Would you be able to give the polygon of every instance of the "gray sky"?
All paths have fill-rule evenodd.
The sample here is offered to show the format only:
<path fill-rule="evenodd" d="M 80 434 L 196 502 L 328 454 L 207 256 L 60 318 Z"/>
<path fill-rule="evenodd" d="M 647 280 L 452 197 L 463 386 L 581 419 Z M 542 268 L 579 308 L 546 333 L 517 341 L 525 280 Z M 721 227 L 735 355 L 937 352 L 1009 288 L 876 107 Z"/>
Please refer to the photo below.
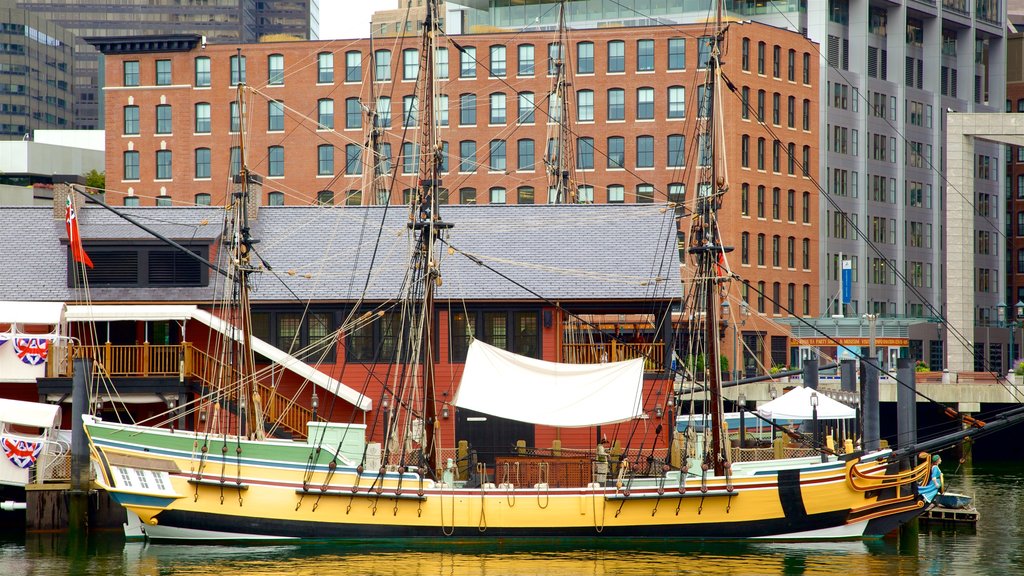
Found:
<path fill-rule="evenodd" d="M 362 38 L 369 37 L 371 15 L 375 10 L 396 8 L 397 4 L 396 0 L 320 0 L 319 6 L 320 10 L 320 39 L 337 39 Z"/>

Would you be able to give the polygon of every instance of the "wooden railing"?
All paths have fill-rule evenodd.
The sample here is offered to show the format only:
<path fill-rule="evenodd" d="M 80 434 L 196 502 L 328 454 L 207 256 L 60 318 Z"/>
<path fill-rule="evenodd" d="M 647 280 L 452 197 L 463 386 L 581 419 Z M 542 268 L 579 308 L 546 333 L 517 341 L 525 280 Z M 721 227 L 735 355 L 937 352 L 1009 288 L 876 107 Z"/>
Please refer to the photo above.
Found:
<path fill-rule="evenodd" d="M 637 358 L 645 358 L 645 371 L 652 372 L 663 371 L 665 366 L 664 359 L 665 348 L 663 343 L 627 343 L 614 342 L 610 343 L 597 343 L 563 344 L 562 362 L 574 364 L 596 363 L 629 360 Z"/>
<path fill-rule="evenodd" d="M 210 389 L 223 388 L 222 399 L 233 402 L 238 398 L 234 384 L 242 377 L 235 367 L 223 363 L 217 358 L 192 346 L 189 341 L 178 345 L 155 345 L 147 343 L 136 345 L 114 345 L 109 343 L 100 345 L 72 345 L 71 358 L 90 358 L 96 362 L 96 370 L 112 378 L 135 377 L 183 376 L 197 379 Z M 268 422 L 275 423 L 296 437 L 305 437 L 307 433 L 307 423 L 313 419 L 312 412 L 258 380 L 254 383 L 259 392 L 264 413 Z M 60 376 L 69 377 L 70 372 Z"/>

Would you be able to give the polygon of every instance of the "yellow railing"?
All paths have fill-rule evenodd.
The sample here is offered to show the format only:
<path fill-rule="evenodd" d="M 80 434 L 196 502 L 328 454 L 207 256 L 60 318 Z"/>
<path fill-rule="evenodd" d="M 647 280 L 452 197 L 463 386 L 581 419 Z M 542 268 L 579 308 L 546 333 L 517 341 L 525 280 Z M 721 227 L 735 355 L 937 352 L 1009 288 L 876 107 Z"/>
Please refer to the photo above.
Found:
<path fill-rule="evenodd" d="M 653 343 L 627 343 L 614 342 L 610 343 L 563 343 L 562 362 L 576 364 L 596 363 L 627 360 L 638 358 L 645 358 L 645 371 L 653 372 L 664 370 L 664 344 L 659 342 Z"/>
<path fill-rule="evenodd" d="M 97 365 L 95 369 L 110 377 L 150 377 L 182 375 L 186 378 L 196 378 L 210 389 L 224 389 L 224 400 L 233 401 L 238 397 L 233 386 L 241 377 L 237 369 L 196 348 L 189 341 L 178 345 L 155 345 L 147 343 L 136 345 L 114 345 L 109 343 L 98 345 L 75 345 L 71 347 L 71 358 L 91 358 Z M 307 423 L 312 420 L 312 412 L 282 395 L 266 384 L 256 381 L 256 388 L 259 392 L 264 413 L 267 421 L 274 423 L 298 437 L 306 437 Z M 64 373 L 63 377 L 69 377 L 71 373 Z"/>

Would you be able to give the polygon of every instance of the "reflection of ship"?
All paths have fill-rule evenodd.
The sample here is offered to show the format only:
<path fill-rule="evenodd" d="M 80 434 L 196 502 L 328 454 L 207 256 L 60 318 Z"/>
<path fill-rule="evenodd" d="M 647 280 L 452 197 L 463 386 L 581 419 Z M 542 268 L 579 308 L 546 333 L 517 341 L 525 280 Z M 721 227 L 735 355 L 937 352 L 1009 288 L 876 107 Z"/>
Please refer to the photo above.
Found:
<path fill-rule="evenodd" d="M 253 244 L 244 212 L 234 218 L 230 246 L 242 347 L 235 350 L 239 381 L 200 400 L 201 421 L 214 422 L 220 405 L 244 407 L 226 430 L 192 432 L 107 422 L 87 416 L 86 427 L 102 484 L 115 500 L 141 519 L 146 535 L 153 539 L 440 539 L 516 538 L 528 543 L 550 538 L 649 539 L 840 539 L 880 537 L 920 513 L 923 504 L 913 489 L 928 465 L 902 470 L 886 450 L 840 458 L 836 455 L 731 463 L 723 435 L 722 368 L 718 362 L 697 362 L 697 358 L 719 358 L 721 287 L 731 279 L 721 272 L 724 247 L 715 214 L 728 187 L 714 154 L 720 47 L 725 34 L 719 22 L 716 33 L 700 40 L 708 61 L 697 139 L 700 144 L 699 194 L 687 205 L 693 278 L 683 309 L 695 311 L 688 323 L 690 356 L 681 376 L 701 385 L 712 423 L 700 441 L 684 439 L 666 462 L 646 453 L 630 460 L 604 450 L 577 456 L 578 474 L 570 475 L 545 462 L 507 461 L 490 469 L 482 463 L 470 467 L 470 479 L 459 479 L 458 464 L 440 459 L 438 427 L 448 407 L 435 391 L 435 288 L 441 285 L 442 262 L 458 251 L 449 243 L 452 224 L 441 219 L 441 153 L 429 104 L 421 109 L 419 189 L 410 195 L 408 224 L 410 258 L 400 314 L 366 314 L 366 323 L 388 319 L 381 331 L 390 335 L 388 385 L 380 400 L 386 432 L 383 445 L 367 444 L 365 424 L 313 423 L 305 443 L 263 438 L 261 395 L 253 384 L 247 294 Z M 470 342 L 460 385 L 452 403 L 460 409 L 557 428 L 592 427 L 627 421 L 642 425 L 648 418 L 642 407 L 643 359 L 587 364 L 558 364 L 515 354 L 467 337 Z M 440 38 L 437 0 L 428 1 L 420 66 L 420 102 L 433 103 L 435 42 Z M 242 154 L 242 196 L 248 178 Z M 671 240 L 658 249 L 672 254 Z M 572 182 L 557 168 L 560 182 Z"/>

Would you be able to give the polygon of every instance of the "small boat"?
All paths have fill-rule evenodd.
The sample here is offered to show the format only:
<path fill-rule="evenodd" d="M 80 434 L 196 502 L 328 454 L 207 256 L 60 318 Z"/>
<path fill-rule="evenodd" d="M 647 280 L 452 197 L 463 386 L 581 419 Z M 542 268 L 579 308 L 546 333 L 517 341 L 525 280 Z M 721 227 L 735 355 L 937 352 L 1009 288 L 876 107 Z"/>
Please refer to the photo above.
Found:
<path fill-rule="evenodd" d="M 964 509 L 973 507 L 973 497 L 964 494 L 948 492 L 938 494 L 933 501 L 938 507 L 952 509 Z"/>

